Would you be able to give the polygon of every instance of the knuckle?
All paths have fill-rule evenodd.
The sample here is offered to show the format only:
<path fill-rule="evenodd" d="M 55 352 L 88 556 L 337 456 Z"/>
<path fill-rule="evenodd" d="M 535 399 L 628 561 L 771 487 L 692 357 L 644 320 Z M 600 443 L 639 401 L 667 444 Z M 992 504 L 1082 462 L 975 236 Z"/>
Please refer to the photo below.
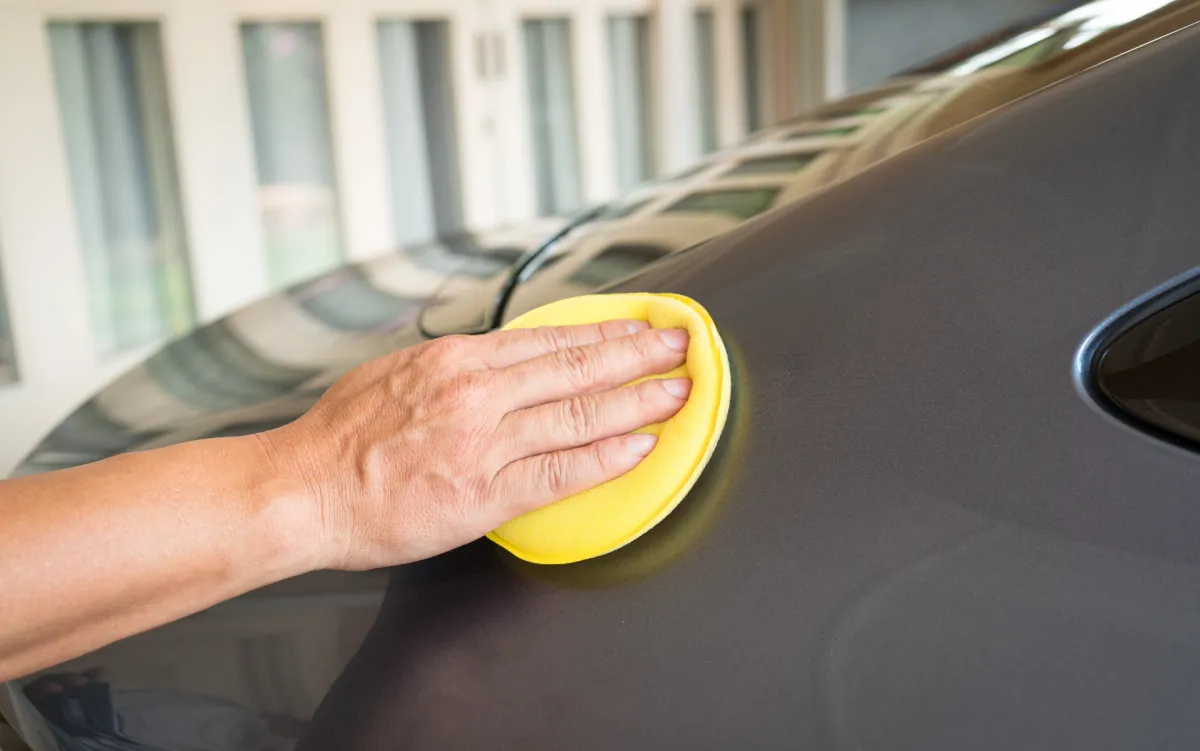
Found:
<path fill-rule="evenodd" d="M 544 484 L 552 493 L 557 494 L 564 492 L 569 486 L 569 472 L 566 459 L 559 451 L 543 455 L 541 462 L 541 470 Z"/>
<path fill-rule="evenodd" d="M 605 321 L 598 325 L 598 333 L 601 339 L 613 339 L 620 338 L 631 333 L 630 326 L 628 323 L 620 321 Z"/>
<path fill-rule="evenodd" d="M 659 415 L 667 407 L 670 398 L 663 387 L 655 382 L 649 381 L 639 384 L 634 388 L 626 389 L 629 393 L 630 411 L 635 414 L 639 421 L 650 419 Z"/>
<path fill-rule="evenodd" d="M 570 343 L 567 337 L 561 328 L 552 326 L 543 326 L 537 328 L 534 335 L 537 341 L 545 351 L 550 352 L 556 351 L 567 347 Z"/>
<path fill-rule="evenodd" d="M 598 426 L 598 414 L 594 400 L 582 397 L 573 397 L 563 401 L 561 409 L 563 413 L 561 417 L 569 435 L 578 438 L 585 438 L 594 434 Z"/>
<path fill-rule="evenodd" d="M 619 468 L 613 442 L 603 442 L 594 444 L 590 448 L 591 455 L 592 460 L 600 475 L 606 477 L 617 475 Z"/>
<path fill-rule="evenodd" d="M 658 339 L 657 334 L 653 331 L 648 331 L 636 336 L 627 337 L 629 352 L 638 360 L 643 362 L 655 359 L 660 354 L 660 349 L 657 345 Z"/>
<path fill-rule="evenodd" d="M 434 340 L 426 345 L 425 354 L 430 361 L 439 366 L 448 366 L 458 363 L 463 359 L 469 338 L 463 335 L 450 335 Z"/>
<path fill-rule="evenodd" d="M 575 388 L 587 388 L 597 381 L 599 370 L 599 362 L 594 350 L 587 348 L 568 348 L 560 351 L 559 357 L 564 375 Z"/>
<path fill-rule="evenodd" d="M 641 414 L 651 411 L 659 407 L 664 400 L 665 391 L 657 380 L 649 380 L 638 384 L 633 388 L 626 389 L 636 411 Z"/>
<path fill-rule="evenodd" d="M 494 475 L 490 472 L 478 472 L 463 481 L 463 488 L 462 497 L 469 503 L 476 506 L 485 505 L 493 493 L 493 485 Z"/>
<path fill-rule="evenodd" d="M 452 376 L 439 385 L 436 393 L 438 402 L 445 408 L 460 410 L 474 410 L 484 406 L 488 398 L 489 389 L 486 377 L 478 373 L 466 373 Z"/>

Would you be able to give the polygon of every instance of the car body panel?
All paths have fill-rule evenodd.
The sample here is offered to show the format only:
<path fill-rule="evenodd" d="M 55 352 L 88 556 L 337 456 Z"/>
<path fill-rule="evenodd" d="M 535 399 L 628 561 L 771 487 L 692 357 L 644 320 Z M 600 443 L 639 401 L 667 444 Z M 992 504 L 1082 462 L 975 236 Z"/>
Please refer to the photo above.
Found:
<path fill-rule="evenodd" d="M 688 507 L 719 506 L 707 527 L 656 567 L 604 580 L 601 573 L 664 543 L 661 536 L 576 572 L 519 565 L 486 546 L 461 552 L 458 571 L 447 560 L 427 587 L 397 571 L 374 629 L 315 715 L 306 748 L 341 740 L 356 748 L 745 748 L 1014 749 L 1191 748 L 1199 741 L 1200 651 L 1200 458 L 1126 427 L 1081 397 L 1073 370 L 1075 354 L 1094 328 L 1134 297 L 1195 269 L 1200 218 L 1191 208 L 1200 186 L 1200 107 L 1191 89 L 1200 55 L 1200 33 L 1191 31 L 1156 45 L 1151 56 L 1118 61 L 955 137 L 937 140 L 814 199 L 654 267 L 618 289 L 679 292 L 706 302 L 732 352 L 736 377 L 731 430 Z M 1112 101 L 1127 102 L 1159 117 L 1131 118 Z"/>

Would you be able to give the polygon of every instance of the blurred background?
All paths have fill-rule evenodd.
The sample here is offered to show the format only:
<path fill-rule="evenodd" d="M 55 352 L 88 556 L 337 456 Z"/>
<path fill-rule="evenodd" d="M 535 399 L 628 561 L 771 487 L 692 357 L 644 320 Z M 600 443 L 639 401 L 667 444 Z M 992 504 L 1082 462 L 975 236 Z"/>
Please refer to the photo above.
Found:
<path fill-rule="evenodd" d="M 520 228 L 532 237 L 551 231 L 570 215 L 664 174 L 685 170 L 701 156 L 834 97 L 866 87 L 1006 23 L 1064 4 L 1059 0 L 174 0 L 6 0 L 0 3 L 0 472 L 6 473 L 67 411 L 169 339 L 314 275 L 407 247 L 500 228 Z"/>

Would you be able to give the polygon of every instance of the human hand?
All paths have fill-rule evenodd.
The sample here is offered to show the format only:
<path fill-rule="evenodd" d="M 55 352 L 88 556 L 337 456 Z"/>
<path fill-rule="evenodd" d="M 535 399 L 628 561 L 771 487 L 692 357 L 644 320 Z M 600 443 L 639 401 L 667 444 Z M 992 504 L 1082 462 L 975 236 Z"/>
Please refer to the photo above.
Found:
<path fill-rule="evenodd" d="M 436 555 L 482 536 L 509 519 L 620 476 L 636 466 L 654 447 L 655 436 L 630 432 L 669 418 L 683 406 L 692 387 L 688 379 L 653 379 L 622 389 L 630 381 L 672 370 L 684 362 L 688 339 L 685 330 L 652 330 L 645 322 L 611 321 L 603 324 L 501 331 L 478 336 L 451 336 L 392 353 L 354 369 L 337 381 L 308 413 L 292 424 L 261 435 L 270 461 L 282 472 L 303 479 L 303 494 L 312 504 L 320 567 L 358 570 L 399 564 Z"/>

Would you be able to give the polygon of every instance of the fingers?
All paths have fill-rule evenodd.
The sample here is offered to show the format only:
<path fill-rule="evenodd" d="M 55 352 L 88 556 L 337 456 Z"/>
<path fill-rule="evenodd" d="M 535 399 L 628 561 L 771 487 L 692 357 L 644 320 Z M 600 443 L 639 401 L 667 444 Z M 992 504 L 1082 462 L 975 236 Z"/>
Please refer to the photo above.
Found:
<path fill-rule="evenodd" d="M 613 320 L 594 324 L 543 327 L 497 331 L 479 338 L 478 343 L 486 348 L 480 358 L 487 367 L 500 369 L 563 349 L 582 346 L 625 336 L 649 329 L 649 325 L 646 321 L 626 320 Z"/>
<path fill-rule="evenodd" d="M 685 404 L 691 388 L 690 380 L 681 378 L 647 380 L 633 386 L 573 397 L 560 401 L 508 413 L 500 424 L 501 439 L 514 458 L 522 458 L 553 451 L 581 446 L 614 436 L 622 435 L 670 418 Z"/>
<path fill-rule="evenodd" d="M 685 361 L 688 338 L 687 331 L 675 329 L 651 330 L 593 344 L 563 349 L 511 366 L 498 373 L 499 393 L 507 411 L 556 402 L 573 396 L 592 393 L 617 387 L 643 377 L 664 373 L 681 365 Z"/>
<path fill-rule="evenodd" d="M 634 434 L 608 438 L 586 446 L 532 456 L 509 464 L 495 477 L 495 497 L 505 503 L 507 515 L 514 517 L 615 479 L 631 470 L 649 454 L 656 442 L 656 437 L 648 434 Z"/>

